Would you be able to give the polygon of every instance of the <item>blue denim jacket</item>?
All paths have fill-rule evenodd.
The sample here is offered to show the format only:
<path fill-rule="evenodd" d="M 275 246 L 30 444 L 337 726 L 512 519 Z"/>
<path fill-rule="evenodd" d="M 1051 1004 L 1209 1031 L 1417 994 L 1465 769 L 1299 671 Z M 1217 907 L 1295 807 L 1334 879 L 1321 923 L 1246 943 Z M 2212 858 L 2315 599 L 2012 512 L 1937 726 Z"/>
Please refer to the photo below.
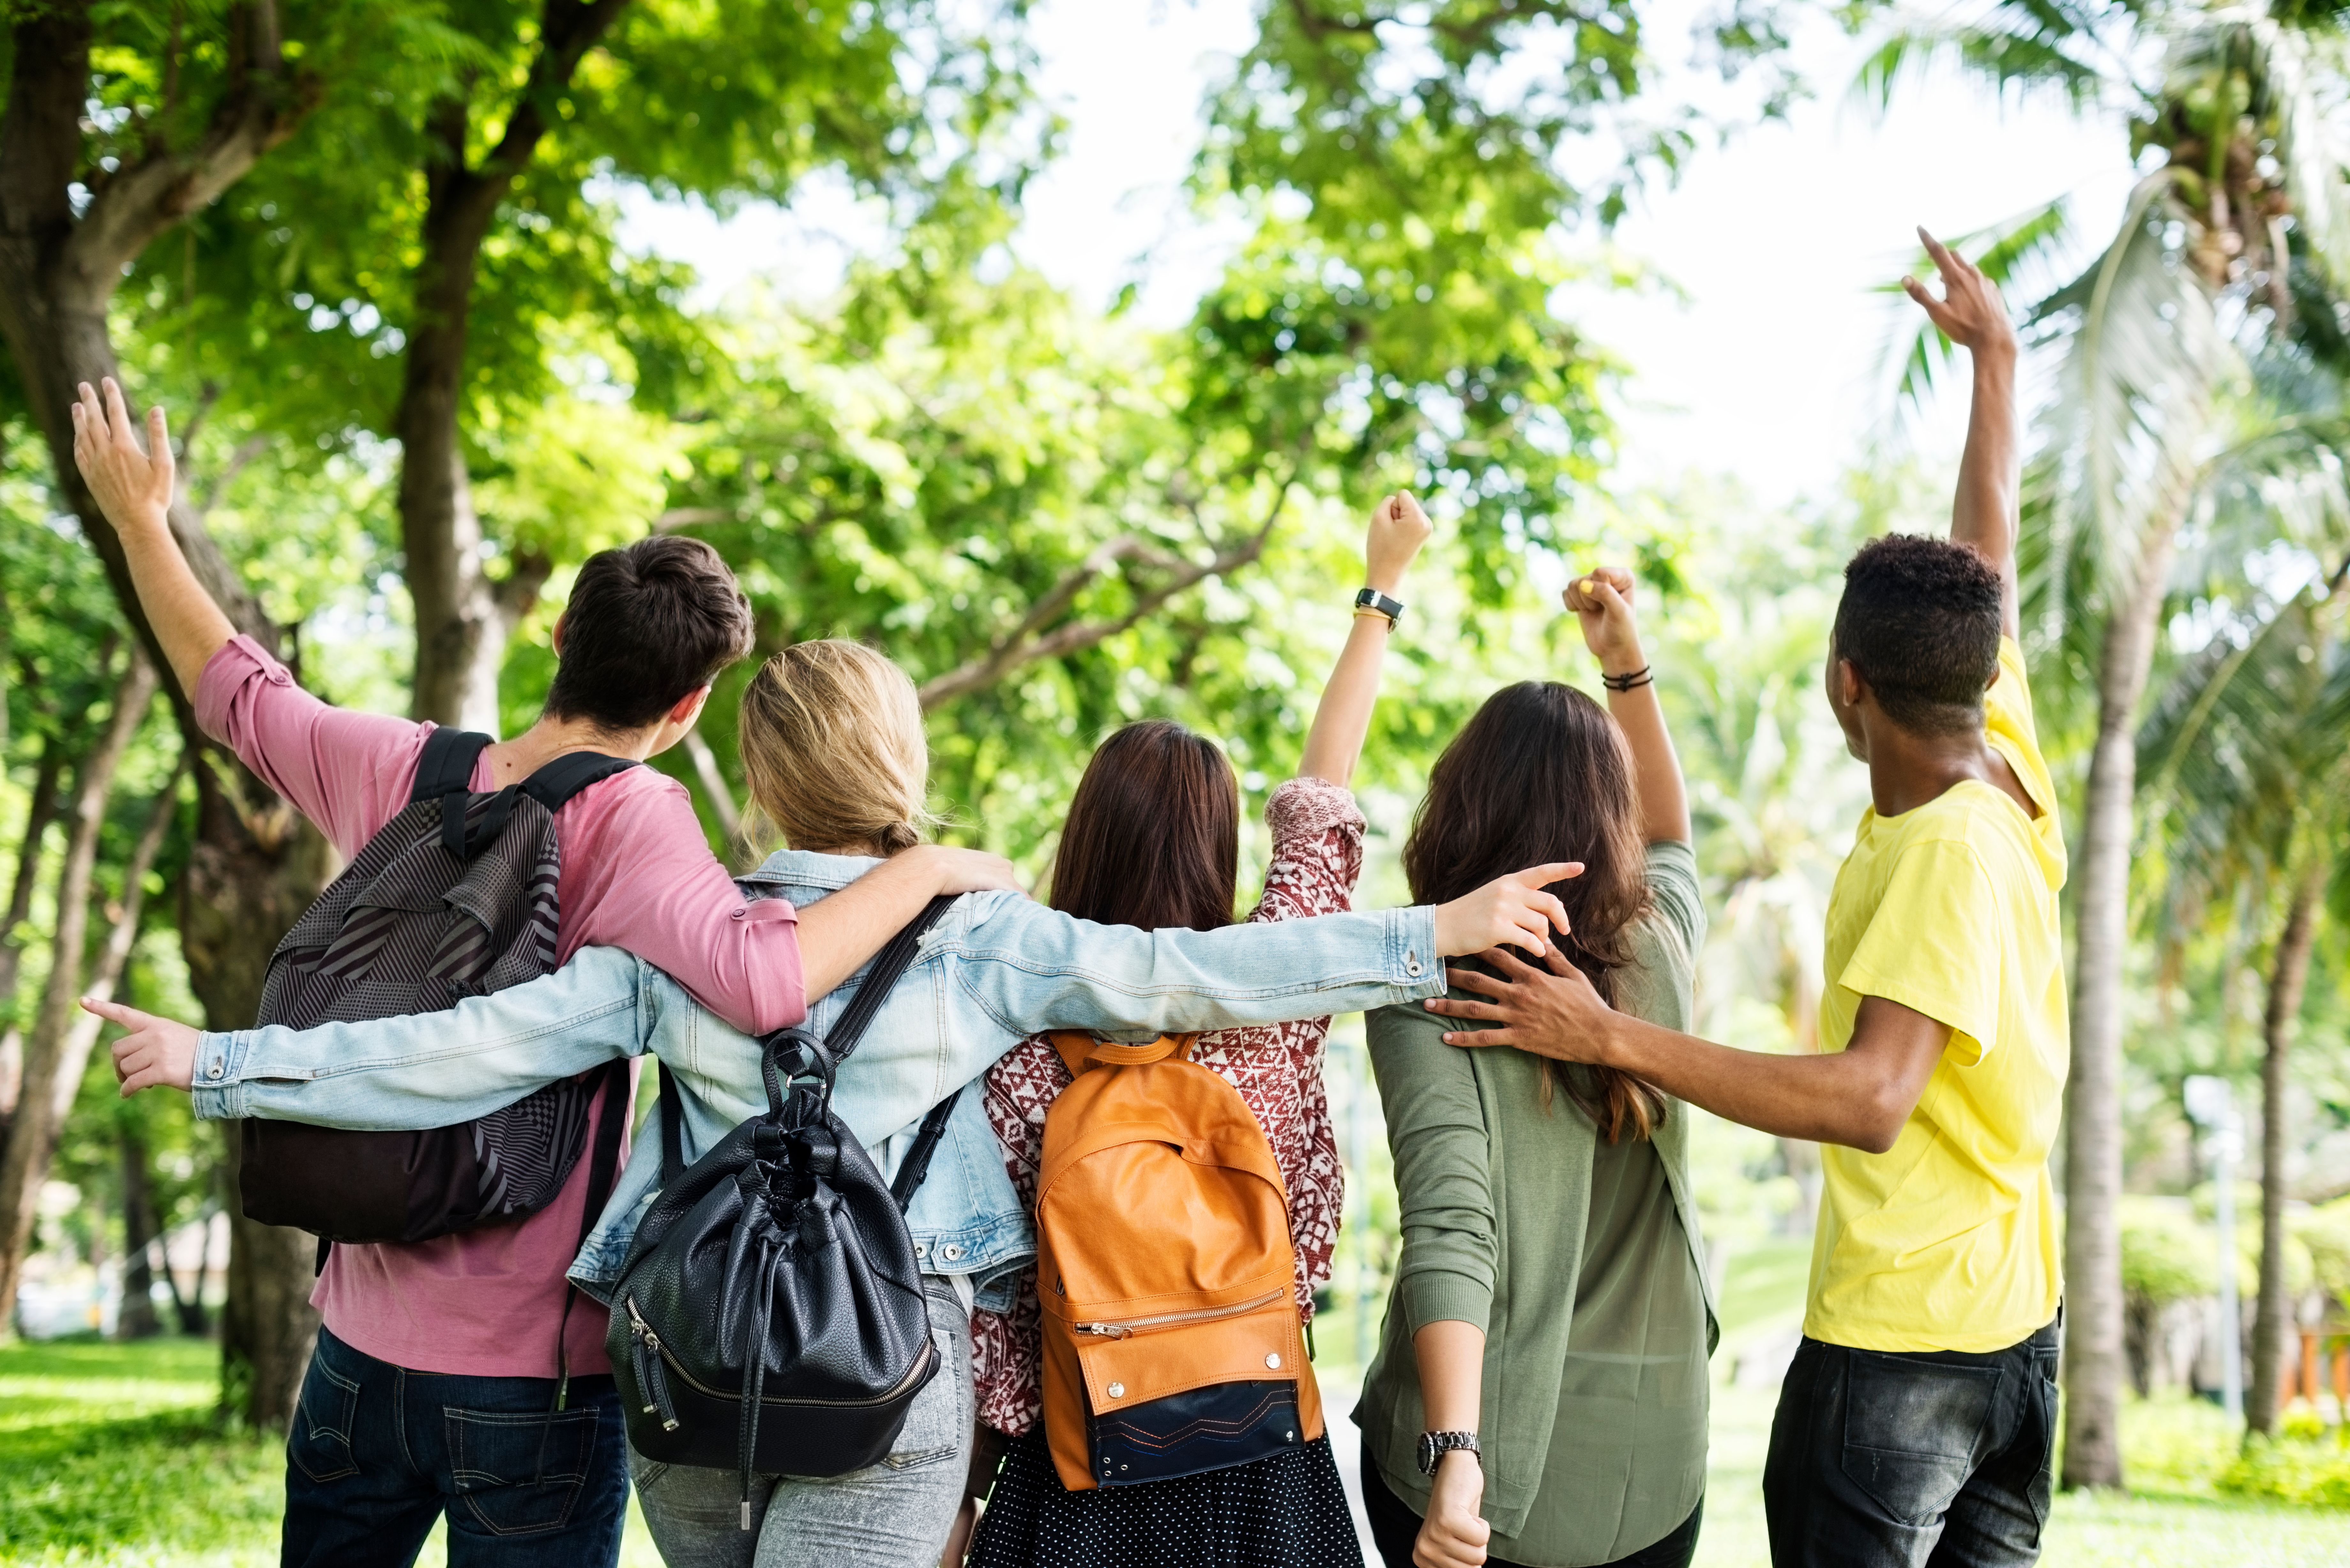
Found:
<path fill-rule="evenodd" d="M 1012 893 L 965 896 L 938 921 L 837 1078 L 834 1107 L 890 1176 L 929 1109 L 977 1077 L 1029 1033 L 1058 1027 L 1141 1038 L 1361 1011 L 1443 992 L 1432 909 L 1425 906 L 1197 931 L 1101 926 L 1057 913 Z M 442 1126 L 486 1114 L 555 1079 L 649 1051 L 668 1065 L 680 1089 L 688 1164 L 764 1106 L 758 1043 L 701 1008 L 673 979 L 619 949 L 588 948 L 555 974 L 434 1013 L 296 1031 L 280 1026 L 203 1035 L 194 1069 L 195 1115 L 209 1119 L 258 1116 L 345 1127 L 392 1129 Z M 974 1091 L 959 1103 L 908 1221 L 928 1272 L 967 1275 L 995 1306 L 1034 1252 L 1034 1235 Z M 586 1291 L 608 1301 L 639 1220 L 660 1186 L 660 1121 L 648 1117 L 609 1203 L 569 1272 Z M 752 897 L 786 897 L 804 909 L 879 863 L 869 858 L 782 851 L 741 882 Z M 863 979 L 861 974 L 811 1004 L 807 1025 L 822 1035 Z"/>

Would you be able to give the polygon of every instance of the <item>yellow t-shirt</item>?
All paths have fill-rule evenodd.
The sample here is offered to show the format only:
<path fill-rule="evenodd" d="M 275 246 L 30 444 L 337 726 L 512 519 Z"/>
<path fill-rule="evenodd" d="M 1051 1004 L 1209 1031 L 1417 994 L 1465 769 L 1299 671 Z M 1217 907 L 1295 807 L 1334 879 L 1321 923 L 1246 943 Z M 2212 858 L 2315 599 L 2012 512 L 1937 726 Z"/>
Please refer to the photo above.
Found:
<path fill-rule="evenodd" d="M 2060 1240 L 2047 1158 L 2057 1130 L 2070 1049 L 2058 900 L 2066 862 L 2053 783 L 2037 744 L 2028 680 L 2019 647 L 2002 638 L 1999 674 L 1986 696 L 1986 736 L 2041 809 L 2032 817 L 2000 788 L 1965 780 L 1930 803 L 1888 819 L 1866 811 L 1827 908 L 1822 1050 L 1846 1047 L 1862 996 L 1882 996 L 1950 1025 L 1954 1034 L 1893 1147 L 1882 1156 L 1826 1145 L 1804 1333 L 1830 1344 L 1887 1352 L 1994 1351 L 2022 1340 L 2055 1317 L 2061 1289 Z"/>

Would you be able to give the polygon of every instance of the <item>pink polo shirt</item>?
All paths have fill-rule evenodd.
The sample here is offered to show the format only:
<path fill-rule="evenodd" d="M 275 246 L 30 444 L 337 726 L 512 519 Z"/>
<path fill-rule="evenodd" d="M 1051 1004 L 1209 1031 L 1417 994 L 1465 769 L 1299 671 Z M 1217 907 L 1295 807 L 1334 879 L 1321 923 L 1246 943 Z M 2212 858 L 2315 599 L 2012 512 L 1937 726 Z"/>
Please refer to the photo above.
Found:
<path fill-rule="evenodd" d="M 711 850 L 684 787 L 651 768 L 639 766 L 586 788 L 554 815 L 560 849 L 558 961 L 590 944 L 621 947 L 667 971 L 713 1012 L 747 1032 L 763 1033 L 798 1023 L 806 1010 L 793 906 L 781 898 L 747 902 Z M 338 1338 L 372 1356 L 410 1369 L 458 1375 L 554 1377 L 557 1365 L 555 1334 L 583 1220 L 589 1161 L 582 1158 L 556 1202 L 518 1224 L 489 1227 L 411 1245 L 337 1245 L 311 1298 Z M 195 692 L 198 723 L 314 823 L 347 860 L 405 806 L 429 723 L 334 708 L 302 690 L 284 667 L 246 637 L 237 637 L 210 659 Z M 607 1314 L 586 1303 L 573 1309 L 565 1331 L 574 1374 L 609 1371 L 603 1347 Z M 476 792 L 494 787 L 486 759 L 471 780 Z"/>

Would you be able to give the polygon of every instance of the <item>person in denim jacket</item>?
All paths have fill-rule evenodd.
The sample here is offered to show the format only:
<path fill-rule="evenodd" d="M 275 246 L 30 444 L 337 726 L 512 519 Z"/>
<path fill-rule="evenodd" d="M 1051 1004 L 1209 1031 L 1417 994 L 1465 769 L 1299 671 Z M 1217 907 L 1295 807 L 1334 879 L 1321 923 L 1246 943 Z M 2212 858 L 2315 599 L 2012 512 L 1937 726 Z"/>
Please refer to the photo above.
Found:
<path fill-rule="evenodd" d="M 921 1118 L 1040 1026 L 1139 1036 L 1287 1021 L 1440 994 L 1444 959 L 1510 941 L 1537 950 L 1562 909 L 1542 888 L 1569 870 L 1554 865 L 1500 879 L 1453 903 L 1200 932 L 1097 926 L 1003 892 L 966 895 L 937 922 L 839 1077 L 833 1106 L 892 1176 Z M 297 1031 L 276 1027 L 209 1034 L 108 1002 L 95 1009 L 133 1031 L 114 1047 L 125 1094 L 161 1083 L 191 1089 L 200 1117 L 263 1116 L 364 1129 L 438 1127 L 484 1115 L 546 1083 L 620 1057 L 656 1054 L 679 1085 L 688 1164 L 763 1106 L 759 1040 L 717 1019 L 660 971 L 615 949 L 588 949 L 556 974 L 435 1014 Z M 636 1484 L 655 1539 L 671 1564 L 927 1564 L 936 1560 L 962 1491 L 973 1416 L 967 1317 L 979 1294 L 1013 1278 L 1034 1255 L 1034 1236 L 974 1095 L 960 1102 L 908 1221 L 926 1267 L 934 1340 L 947 1367 L 917 1399 L 897 1449 L 878 1466 L 828 1480 L 762 1477 L 750 1532 L 739 1531 L 733 1473 L 633 1461 Z M 812 905 L 922 836 L 928 753 L 911 682 L 882 656 L 852 642 L 801 643 L 769 660 L 744 694 L 740 733 L 753 799 L 792 845 L 742 881 L 746 895 Z M 663 1152 L 658 1119 L 649 1122 L 569 1277 L 606 1304 L 640 1217 L 657 1195 Z M 822 1034 L 854 992 L 854 980 L 809 1005 L 808 1025 Z"/>

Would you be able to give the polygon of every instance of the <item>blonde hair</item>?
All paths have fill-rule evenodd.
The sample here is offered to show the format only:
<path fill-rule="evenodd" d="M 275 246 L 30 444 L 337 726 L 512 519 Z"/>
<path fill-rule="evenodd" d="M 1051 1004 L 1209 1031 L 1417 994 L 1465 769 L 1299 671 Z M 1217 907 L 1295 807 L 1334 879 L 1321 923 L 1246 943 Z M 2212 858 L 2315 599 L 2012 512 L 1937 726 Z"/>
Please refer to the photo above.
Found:
<path fill-rule="evenodd" d="M 884 655 L 852 640 L 831 639 L 798 643 L 775 655 L 756 672 L 741 699 L 738 743 L 754 809 L 794 848 L 832 850 L 869 843 L 889 856 L 920 843 L 935 820 L 926 807 L 928 750 L 918 697 L 910 677 Z"/>

